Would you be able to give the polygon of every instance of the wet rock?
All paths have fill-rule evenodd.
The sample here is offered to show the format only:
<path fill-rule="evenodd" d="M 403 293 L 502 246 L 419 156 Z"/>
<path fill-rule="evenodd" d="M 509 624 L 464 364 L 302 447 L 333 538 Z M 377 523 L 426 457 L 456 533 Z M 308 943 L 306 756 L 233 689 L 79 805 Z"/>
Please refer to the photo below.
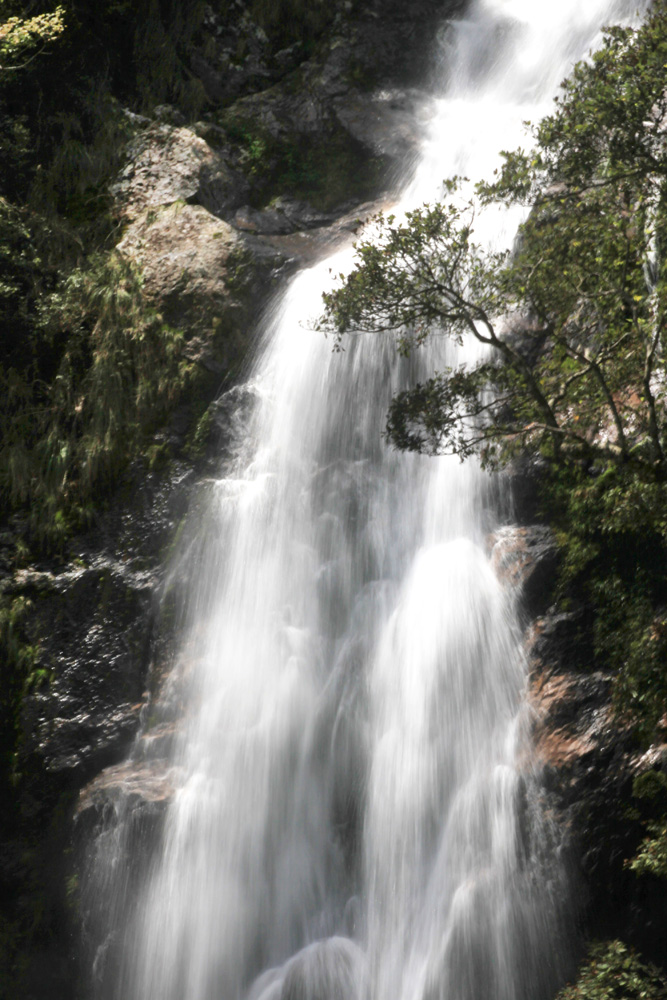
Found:
<path fill-rule="evenodd" d="M 89 965 L 101 975 L 104 965 L 122 960 L 122 941 L 115 940 L 109 920 L 113 907 L 123 906 L 126 900 L 124 893 L 114 899 L 109 896 L 109 886 L 118 867 L 122 866 L 127 876 L 125 891 L 131 893 L 146 876 L 163 827 L 166 811 L 173 794 L 173 773 L 162 764 L 155 762 L 129 762 L 108 768 L 81 791 L 74 809 L 72 829 L 79 867 L 79 918 L 85 931 L 83 945 L 92 944 Z"/>
<path fill-rule="evenodd" d="M 330 52 L 325 68 L 325 74 L 342 51 L 345 58 L 344 77 L 361 89 L 370 90 L 379 83 L 397 86 L 424 82 L 430 70 L 430 59 L 424 59 L 424 53 L 432 54 L 435 31 L 442 28 L 446 18 L 455 16 L 465 7 L 465 0 L 411 0 L 410 4 L 402 0 L 371 0 L 338 21 L 338 29 L 340 44 Z"/>
<path fill-rule="evenodd" d="M 218 397 L 210 406 L 211 425 L 209 433 L 209 439 L 216 453 L 226 462 L 240 456 L 246 446 L 247 438 L 247 429 L 250 423 L 252 413 L 259 400 L 258 392 L 252 384 L 247 383 L 232 388 Z"/>
<path fill-rule="evenodd" d="M 80 791 L 74 814 L 76 821 L 85 823 L 98 822 L 112 808 L 120 805 L 124 808 L 134 809 L 146 806 L 156 806 L 160 809 L 166 808 L 174 793 L 174 772 L 161 760 L 129 761 L 107 768 Z"/>
<path fill-rule="evenodd" d="M 279 235 L 329 226 L 336 220 L 336 213 L 327 213 L 319 211 L 307 203 L 288 197 L 281 197 L 274 200 L 270 208 L 260 211 L 246 205 L 239 209 L 232 220 L 235 228 L 243 231 L 260 234 Z"/>
<path fill-rule="evenodd" d="M 424 0 L 410 5 L 376 1 L 336 18 L 328 44 L 272 86 L 246 94 L 211 116 L 239 145 L 237 165 L 250 177 L 252 197 L 248 201 L 255 207 L 284 192 L 271 188 L 270 179 L 280 177 L 294 182 L 305 160 L 309 164 L 303 175 L 326 174 L 329 188 L 337 187 L 333 177 L 337 170 L 348 179 L 348 187 L 362 188 L 362 173 L 369 173 L 363 199 L 389 182 L 399 168 L 414 156 L 420 140 L 419 117 L 428 113 L 424 94 L 405 84 L 408 79 L 423 78 L 428 62 L 423 52 L 432 50 L 434 26 L 459 9 L 460 3 Z M 329 192 L 326 208 L 338 207 L 345 196 Z M 256 232 L 284 232 L 289 230 L 257 228 Z M 330 152 L 325 162 L 317 154 L 318 149 Z M 372 172 L 367 154 L 374 160 Z"/>
<path fill-rule="evenodd" d="M 535 712 L 534 751 L 542 771 L 550 812 L 562 833 L 563 859 L 579 872 L 574 882 L 582 887 L 583 916 L 589 936 L 605 938 L 620 936 L 635 943 L 646 954 L 664 958 L 664 923 L 667 918 L 667 905 L 659 884 L 637 878 L 627 869 L 627 861 L 634 856 L 646 831 L 633 804 L 632 787 L 634 778 L 651 767 L 662 766 L 666 747 L 660 740 L 648 749 L 640 747 L 630 726 L 625 726 L 612 707 L 613 676 L 610 672 L 584 669 L 577 639 L 585 619 L 581 611 L 565 613 L 554 608 L 535 621 L 529 632 L 527 650 L 531 670 L 529 698 Z"/>
<path fill-rule="evenodd" d="M 558 564 L 558 551 L 554 536 L 547 525 L 514 525 L 504 526 L 496 532 L 491 540 L 492 548 L 492 564 L 500 579 L 516 592 L 526 617 L 531 619 L 546 607 L 550 600 Z"/>
<path fill-rule="evenodd" d="M 237 101 L 225 114 L 224 121 L 230 126 L 239 130 L 249 128 L 276 142 L 293 142 L 296 135 L 325 135 L 331 112 L 326 95 L 317 86 L 307 86 L 296 89 L 277 86 L 259 93 L 252 94 Z"/>
<path fill-rule="evenodd" d="M 535 664 L 535 670 L 539 672 L 554 672 L 558 670 L 585 670 L 592 662 L 593 656 L 590 644 L 590 636 L 585 608 L 579 607 L 565 612 L 557 606 L 551 606 L 546 613 L 534 620 L 529 628 L 526 644 L 530 661 Z"/>
<path fill-rule="evenodd" d="M 380 80 L 405 82 L 425 73 L 427 61 L 423 59 L 424 52 L 431 49 L 435 27 L 449 14 L 453 14 L 463 6 L 463 0 L 415 0 L 408 4 L 394 0 L 370 0 L 362 5 L 343 0 L 333 0 L 327 7 L 313 11 L 300 31 L 287 38 L 283 30 L 280 37 L 291 43 L 277 49 L 275 42 L 253 19 L 251 7 L 241 3 L 229 4 L 226 11 L 208 9 L 205 16 L 206 44 L 191 54 L 191 67 L 203 84 L 209 101 L 218 104 L 229 104 L 238 98 L 286 79 L 295 90 L 291 75 L 305 66 L 316 66 L 323 86 L 329 94 L 361 85 L 367 89 Z"/>
<path fill-rule="evenodd" d="M 347 938 L 333 937 L 313 943 L 302 949 L 282 967 L 269 970 L 257 979 L 248 992 L 248 1000 L 328 1000 L 348 1000 L 358 995 L 363 974 L 364 956 L 360 948 Z"/>
<path fill-rule="evenodd" d="M 286 262 L 283 266 L 282 273 L 288 271 L 297 266 L 312 264 L 345 245 L 349 245 L 352 238 L 359 234 L 365 224 L 379 212 L 388 208 L 388 202 L 384 197 L 376 201 L 359 204 L 341 214 L 330 224 L 301 229 L 286 234 L 264 235 L 257 238 L 266 246 L 272 248 L 280 254 Z"/>
<path fill-rule="evenodd" d="M 345 938 L 332 938 L 325 941 L 315 943 L 304 949 L 289 962 L 280 993 L 280 1000 L 310 1000 L 313 996 L 324 1000 L 347 1000 L 358 993 L 363 956 L 359 948 Z"/>
<path fill-rule="evenodd" d="M 615 742 L 618 735 L 612 719 L 610 703 L 611 677 L 598 671 L 587 674 L 562 671 L 534 675 L 531 687 L 531 701 L 536 708 L 538 718 L 535 735 L 535 750 L 538 757 L 548 768 L 555 770 L 581 765 L 589 755 Z M 575 778 L 574 771 L 571 780 Z"/>
<path fill-rule="evenodd" d="M 97 513 L 94 529 L 71 540 L 68 564 L 48 561 L 13 571 L 0 580 L 0 589 L 7 600 L 21 599 L 25 605 L 21 641 L 34 652 L 29 691 L 24 698 L 20 720 L 21 736 L 16 763 L 22 814 L 27 817 L 48 810 L 64 789 L 78 788 L 106 766 L 120 759 L 127 751 L 138 730 L 150 665 L 159 664 L 168 635 L 160 624 L 160 609 L 155 600 L 165 551 L 187 509 L 194 475 L 190 467 L 175 462 L 167 474 L 148 473 L 141 462 L 120 483 L 115 503 Z"/>
<path fill-rule="evenodd" d="M 220 10 L 207 7 L 204 20 L 207 43 L 202 49 L 192 52 L 191 67 L 203 84 L 209 100 L 218 103 L 226 103 L 249 91 L 265 87 L 295 65 L 303 56 L 300 45 L 295 45 L 274 55 L 273 47 L 264 31 L 255 22 L 248 7 L 237 1 Z"/>
<path fill-rule="evenodd" d="M 299 41 L 274 53 L 273 58 L 273 64 L 279 76 L 283 76 L 288 72 L 296 67 L 303 58 L 303 46 Z"/>
<path fill-rule="evenodd" d="M 236 229 L 249 232 L 262 234 L 279 235 L 293 232 L 298 228 L 286 213 L 275 208 L 266 209 L 262 211 L 256 210 L 248 206 L 243 206 L 234 216 L 233 223 Z"/>
<path fill-rule="evenodd" d="M 355 139 L 367 147 L 372 154 L 385 156 L 402 163 L 417 155 L 421 137 L 418 125 L 423 113 L 423 96 L 415 91 L 393 91 L 381 90 L 370 94 L 359 92 L 336 99 L 333 103 L 339 122 Z"/>
<path fill-rule="evenodd" d="M 167 104 L 164 104 L 153 107 L 152 114 L 155 120 L 164 124 L 177 127 L 186 125 L 186 120 L 184 115 L 179 109 Z"/>
<path fill-rule="evenodd" d="M 6 592 L 28 598 L 32 606 L 28 628 L 31 642 L 37 653 L 35 668 L 48 674 L 50 680 L 24 699 L 21 723 L 23 733 L 18 768 L 33 770 L 37 761 L 46 774 L 65 775 L 70 783 L 77 783 L 124 752 L 137 729 L 148 662 L 150 634 L 150 603 L 154 580 L 151 573 L 99 558 L 92 567 L 73 566 L 60 573 L 26 571 L 17 573 Z"/>
<path fill-rule="evenodd" d="M 533 719 L 533 736 L 530 766 L 540 768 L 544 806 L 558 833 L 563 862 L 579 892 L 580 920 L 588 937 L 624 938 L 658 961 L 664 960 L 664 924 L 667 919 L 667 903 L 657 879 L 639 879 L 626 867 L 646 833 L 633 794 L 633 779 L 648 769 L 667 765 L 667 732 L 649 748 L 642 748 L 631 726 L 626 724 L 613 708 L 613 671 L 595 668 L 591 608 L 570 602 L 566 608 L 551 604 L 558 565 L 557 547 L 547 526 L 539 525 L 506 525 L 489 539 L 492 563 L 501 580 L 516 593 L 532 620 L 526 633 L 525 648 L 530 672 L 527 696 Z"/>

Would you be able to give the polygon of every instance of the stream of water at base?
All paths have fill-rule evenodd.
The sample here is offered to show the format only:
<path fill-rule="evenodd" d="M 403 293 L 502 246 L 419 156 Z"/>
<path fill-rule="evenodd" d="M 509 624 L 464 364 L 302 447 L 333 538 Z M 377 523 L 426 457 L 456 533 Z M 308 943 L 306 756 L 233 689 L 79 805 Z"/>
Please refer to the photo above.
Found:
<path fill-rule="evenodd" d="M 109 917 L 107 940 L 98 944 L 95 970 L 102 996 L 128 1000 L 537 1000 L 555 988 L 562 973 L 566 880 L 558 862 L 557 835 L 544 819 L 537 776 L 530 762 L 524 667 L 514 601 L 492 570 L 485 541 L 496 525 L 498 487 L 471 462 L 397 454 L 380 436 L 390 396 L 407 381 L 471 356 L 472 346 L 452 347 L 440 336 L 410 361 L 401 360 L 386 337 L 352 337 L 342 355 L 308 322 L 321 311 L 321 292 L 353 262 L 350 248 L 294 278 L 267 323 L 246 392 L 254 401 L 241 448 L 211 492 L 205 557 L 193 576 L 183 659 L 189 659 L 184 710 L 169 763 L 175 789 L 159 844 L 142 870 L 102 839 L 96 890 Z M 438 197 L 444 176 L 491 177 L 499 152 L 527 142 L 521 122 L 539 119 L 572 63 L 600 41 L 600 26 L 634 14 L 635 4 L 600 0 L 477 0 L 440 38 L 441 96 L 430 101 L 422 153 L 395 211 Z M 481 215 L 477 233 L 496 246 L 509 245 L 519 219 L 510 212 Z"/>

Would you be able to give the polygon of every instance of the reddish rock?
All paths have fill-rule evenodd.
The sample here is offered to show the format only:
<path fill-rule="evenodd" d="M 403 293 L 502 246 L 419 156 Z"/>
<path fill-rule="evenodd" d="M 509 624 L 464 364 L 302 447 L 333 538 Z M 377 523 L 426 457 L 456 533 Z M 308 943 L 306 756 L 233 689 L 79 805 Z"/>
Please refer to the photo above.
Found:
<path fill-rule="evenodd" d="M 126 805 L 139 802 L 166 805 L 174 793 L 173 768 L 168 767 L 166 762 L 157 760 L 139 762 L 130 760 L 103 770 L 97 777 L 81 790 L 75 810 L 75 818 L 80 818 L 89 810 L 101 812 L 109 802 L 122 802 Z"/>
<path fill-rule="evenodd" d="M 558 558 L 557 546 L 552 532 L 547 526 L 539 524 L 525 526 L 513 524 L 501 527 L 489 540 L 492 566 L 502 582 L 516 592 L 523 611 L 529 619 L 547 608 L 554 582 Z"/>

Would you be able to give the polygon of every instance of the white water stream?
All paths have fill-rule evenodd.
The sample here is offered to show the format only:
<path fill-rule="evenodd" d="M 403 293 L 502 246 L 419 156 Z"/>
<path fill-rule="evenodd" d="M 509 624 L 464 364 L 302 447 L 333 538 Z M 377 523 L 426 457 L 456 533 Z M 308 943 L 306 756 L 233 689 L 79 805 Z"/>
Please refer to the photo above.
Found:
<path fill-rule="evenodd" d="M 473 462 L 400 455 L 386 447 L 380 436 L 390 395 L 409 378 L 453 361 L 453 350 L 441 337 L 409 363 L 397 359 L 392 345 L 382 338 L 353 338 L 342 356 L 308 326 L 334 273 L 349 268 L 353 254 L 350 249 L 294 278 L 269 320 L 250 382 L 258 398 L 241 454 L 214 488 L 214 538 L 193 590 L 187 646 L 194 651 L 186 712 L 171 760 L 176 793 L 167 813 L 162 844 L 142 878 L 116 858 L 104 881 L 107 906 L 117 924 L 114 963 L 106 962 L 101 993 L 118 1000 L 539 1000 L 557 985 L 561 972 L 563 879 L 531 769 L 523 694 L 526 680 L 513 601 L 492 572 L 484 539 L 494 525 L 488 482 Z M 444 95 L 433 102 L 423 156 L 397 210 L 437 197 L 442 179 L 455 173 L 488 178 L 498 162 L 498 150 L 527 144 L 521 122 L 539 119 L 571 64 L 599 40 L 600 25 L 634 13 L 634 3 L 584 0 L 476 0 L 464 19 L 451 23 L 442 47 Z M 491 212 L 479 222 L 485 237 L 499 246 L 509 243 L 518 218 Z M 128 902 L 127 888 L 141 886 L 138 900 Z"/>

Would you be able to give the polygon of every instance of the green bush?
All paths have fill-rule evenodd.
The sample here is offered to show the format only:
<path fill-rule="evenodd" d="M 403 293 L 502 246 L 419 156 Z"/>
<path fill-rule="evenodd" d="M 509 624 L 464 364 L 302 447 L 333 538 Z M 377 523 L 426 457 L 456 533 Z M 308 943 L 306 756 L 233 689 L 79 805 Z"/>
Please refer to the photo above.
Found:
<path fill-rule="evenodd" d="M 91 257 L 84 267 L 74 269 L 69 276 L 39 302 L 39 321 L 34 330 L 35 350 L 0 369 L 0 502 L 6 509 L 29 508 L 31 534 L 38 543 L 52 549 L 60 546 L 71 527 L 87 519 L 90 501 L 99 489 L 110 485 L 128 459 L 138 453 L 147 433 L 154 429 L 188 384 L 193 366 L 182 355 L 183 334 L 169 327 L 145 302 L 140 272 L 129 262 L 115 252 Z"/>
<path fill-rule="evenodd" d="M 633 785 L 633 796 L 642 807 L 641 812 L 649 816 L 643 820 L 647 834 L 635 856 L 626 863 L 628 868 L 639 876 L 651 876 L 662 879 L 667 879 L 667 776 L 660 771 L 650 770 L 635 778 Z"/>
<path fill-rule="evenodd" d="M 589 652 L 582 643 L 583 656 L 591 667 L 611 668 L 614 672 L 614 703 L 617 713 L 636 728 L 638 735 L 649 742 L 667 706 L 667 578 L 664 567 L 667 563 L 667 485 L 626 466 L 614 466 L 597 475 L 582 468 L 552 468 L 542 484 L 544 512 L 554 525 L 561 552 L 559 595 L 564 600 L 574 598 L 589 610 L 585 630 L 591 639 Z"/>
<path fill-rule="evenodd" d="M 557 1000 L 664 1000 L 667 996 L 667 981 L 659 969 L 650 963 L 643 962 L 635 952 L 620 941 L 595 943 L 590 949 L 586 961 L 580 969 L 576 983 L 565 987 L 558 995 Z"/>
<path fill-rule="evenodd" d="M 30 600 L 24 597 L 11 597 L 0 594 L 0 660 L 2 667 L 0 674 L 0 786 L 6 795 L 10 792 L 6 786 L 14 771 L 14 756 L 20 732 L 19 713 L 23 697 L 27 691 L 39 686 L 48 677 L 36 667 L 39 651 L 36 645 L 30 643 L 25 631 L 25 622 L 32 606 Z"/>

